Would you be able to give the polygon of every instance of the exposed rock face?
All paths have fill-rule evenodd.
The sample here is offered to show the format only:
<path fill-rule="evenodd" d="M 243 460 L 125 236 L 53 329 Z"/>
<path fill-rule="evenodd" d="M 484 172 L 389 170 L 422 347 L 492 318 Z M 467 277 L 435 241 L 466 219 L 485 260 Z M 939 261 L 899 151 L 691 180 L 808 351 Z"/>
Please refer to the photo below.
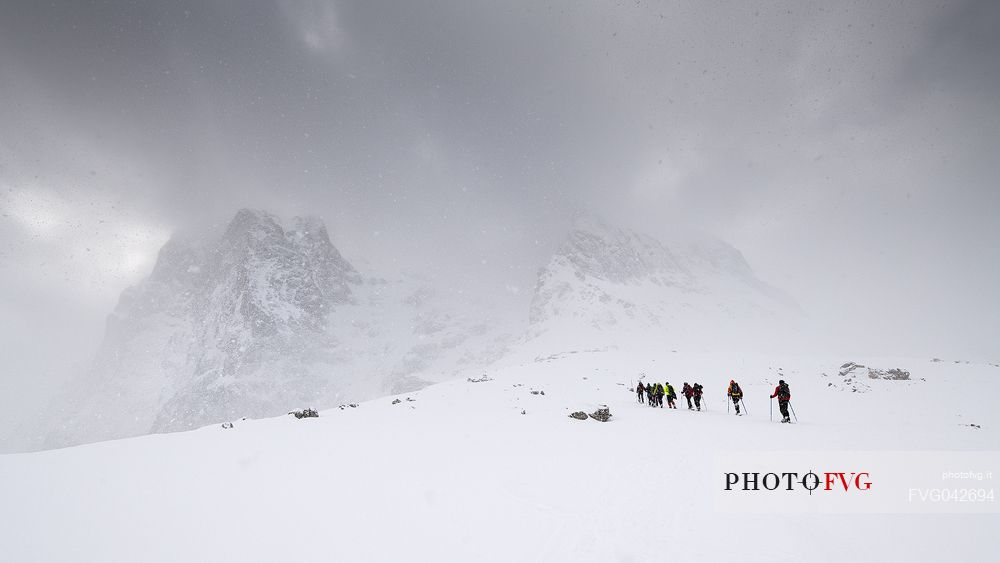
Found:
<path fill-rule="evenodd" d="M 865 366 L 858 364 L 854 362 L 848 362 L 840 366 L 839 375 L 844 376 L 848 375 L 855 371 L 855 370 L 865 368 Z"/>
<path fill-rule="evenodd" d="M 871 390 L 871 386 L 864 382 L 861 378 L 863 376 L 870 380 L 910 381 L 910 372 L 897 368 L 883 370 L 851 362 L 847 362 L 840 366 L 838 374 L 843 380 L 840 384 L 831 383 L 827 385 L 838 389 L 849 390 L 853 392 L 867 392 Z"/>
<path fill-rule="evenodd" d="M 592 418 L 601 422 L 605 422 L 609 421 L 612 416 L 608 407 L 603 407 L 598 409 L 593 413 L 589 414 L 590 418 Z"/>
<path fill-rule="evenodd" d="M 890 369 L 886 371 L 870 368 L 868 370 L 868 377 L 871 379 L 898 380 L 910 380 L 910 374 L 908 371 L 897 368 Z"/>
<path fill-rule="evenodd" d="M 52 438 L 55 445 L 144 433 L 185 429 L 246 415 L 278 414 L 287 403 L 313 400 L 328 386 L 321 365 L 330 363 L 335 340 L 327 333 L 328 318 L 337 307 L 355 302 L 350 285 L 360 283 L 361 277 L 333 246 L 321 221 L 297 218 L 287 230 L 269 213 L 241 210 L 219 239 L 203 245 L 175 237 L 162 248 L 153 272 L 145 282 L 124 292 L 114 313 L 109 317 L 105 339 L 90 373 L 77 382 L 70 421 Z"/>
<path fill-rule="evenodd" d="M 330 352 L 337 343 L 326 331 L 329 315 L 339 306 L 354 302 L 349 283 L 360 283 L 360 276 L 332 245 L 325 228 L 318 220 L 296 219 L 289 230 L 283 229 L 275 218 L 265 213 L 244 210 L 238 213 L 217 246 L 203 254 L 205 261 L 186 271 L 194 274 L 188 293 L 192 298 L 175 313 L 189 321 L 195 338 L 186 346 L 183 373 L 191 377 L 163 406 L 152 426 L 153 431 L 179 430 L 205 423 L 219 412 L 231 417 L 247 414 L 259 417 L 292 400 L 305 401 L 316 398 L 328 384 L 317 366 L 332 362 Z"/>

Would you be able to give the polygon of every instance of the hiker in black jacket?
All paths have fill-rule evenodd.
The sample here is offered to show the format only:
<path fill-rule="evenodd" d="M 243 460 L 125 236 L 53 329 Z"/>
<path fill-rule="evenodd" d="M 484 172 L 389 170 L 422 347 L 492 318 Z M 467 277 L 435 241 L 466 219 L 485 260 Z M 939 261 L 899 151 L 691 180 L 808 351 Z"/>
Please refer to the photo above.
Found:
<path fill-rule="evenodd" d="M 727 394 L 733 402 L 735 407 L 736 415 L 741 415 L 740 403 L 743 393 L 739 385 L 732 379 L 727 390 Z"/>
<path fill-rule="evenodd" d="M 700 383 L 695 383 L 692 388 L 692 394 L 696 408 L 699 412 L 701 409 L 701 401 L 703 393 L 703 387 Z"/>

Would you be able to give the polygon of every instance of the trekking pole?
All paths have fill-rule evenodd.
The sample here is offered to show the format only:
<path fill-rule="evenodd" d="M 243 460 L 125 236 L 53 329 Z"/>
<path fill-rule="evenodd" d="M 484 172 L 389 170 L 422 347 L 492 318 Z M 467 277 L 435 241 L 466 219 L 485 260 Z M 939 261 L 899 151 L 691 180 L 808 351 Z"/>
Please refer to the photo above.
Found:
<path fill-rule="evenodd" d="M 789 408 L 790 408 L 792 413 L 795 418 L 796 423 L 798 423 L 797 415 L 796 415 L 793 407 L 792 406 L 790 400 L 788 403 Z"/>
<path fill-rule="evenodd" d="M 772 397 L 769 403 L 769 421 L 773 423 L 773 399 Z"/>
<path fill-rule="evenodd" d="M 748 409 L 747 409 L 743 400 L 741 396 L 740 399 L 740 403 L 742 406 L 747 415 L 749 414 Z"/>
<path fill-rule="evenodd" d="M 729 405 L 730 401 L 728 396 L 726 401 L 727 407 L 727 414 L 729 414 Z"/>

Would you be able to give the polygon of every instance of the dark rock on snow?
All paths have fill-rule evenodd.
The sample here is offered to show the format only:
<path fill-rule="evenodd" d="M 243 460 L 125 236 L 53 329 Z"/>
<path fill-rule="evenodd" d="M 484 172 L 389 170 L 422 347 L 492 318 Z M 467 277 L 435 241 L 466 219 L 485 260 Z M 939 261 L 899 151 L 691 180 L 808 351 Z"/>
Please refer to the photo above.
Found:
<path fill-rule="evenodd" d="M 868 368 L 868 377 L 871 379 L 896 380 L 910 380 L 910 372 L 897 368 L 895 368 L 883 371 L 878 369 Z"/>
<path fill-rule="evenodd" d="M 607 422 L 610 418 L 612 416 L 608 407 L 598 408 L 594 413 L 589 414 L 590 418 L 603 422 Z"/>

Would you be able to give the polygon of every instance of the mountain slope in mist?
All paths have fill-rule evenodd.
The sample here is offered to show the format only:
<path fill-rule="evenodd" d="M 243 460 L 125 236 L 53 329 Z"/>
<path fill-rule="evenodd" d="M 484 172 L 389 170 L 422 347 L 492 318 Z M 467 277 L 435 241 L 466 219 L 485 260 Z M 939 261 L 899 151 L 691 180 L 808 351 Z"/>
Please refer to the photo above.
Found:
<path fill-rule="evenodd" d="M 426 287 L 416 278 L 390 279 L 362 275 L 333 247 L 321 220 L 296 217 L 286 229 L 276 217 L 262 212 L 241 210 L 218 240 L 201 244 L 176 237 L 163 246 L 153 272 L 146 281 L 125 291 L 115 312 L 109 317 L 106 335 L 93 366 L 69 391 L 59 427 L 47 440 L 53 446 L 148 433 L 188 429 L 224 419 L 275 415 L 302 406 L 328 406 L 422 386 L 414 374 L 431 368 L 435 379 L 456 366 L 479 361 L 478 351 L 491 358 L 503 350 L 502 323 L 492 321 L 487 308 L 476 310 L 472 304 Z"/>
<path fill-rule="evenodd" d="M 306 406 L 323 408 L 419 388 L 430 382 L 480 373 L 490 364 L 505 358 L 542 357 L 567 351 L 618 346 L 703 350 L 767 339 L 795 324 L 798 309 L 779 291 L 759 281 L 736 248 L 707 237 L 694 237 L 668 245 L 645 235 L 581 218 L 539 275 L 530 306 L 514 310 L 499 300 L 483 304 L 457 291 L 445 291 L 411 275 L 389 279 L 358 271 L 332 244 L 321 220 L 296 218 L 286 226 L 269 213 L 242 210 L 216 240 L 191 241 L 177 236 L 163 247 L 150 278 L 123 293 L 93 367 L 69 390 L 57 428 L 45 445 L 56 446 L 149 433 L 182 430 L 224 420 L 270 416 Z"/>
<path fill-rule="evenodd" d="M 575 344 L 599 346 L 633 341 L 638 338 L 668 346 L 705 349 L 718 345 L 738 345 L 755 339 L 751 334 L 768 338 L 787 332 L 802 319 L 796 304 L 784 293 L 758 279 L 740 252 L 730 245 L 707 236 L 688 234 L 668 244 L 638 232 L 609 226 L 591 218 L 581 218 L 540 274 L 530 310 L 531 335 L 557 346 L 573 340 Z"/>

